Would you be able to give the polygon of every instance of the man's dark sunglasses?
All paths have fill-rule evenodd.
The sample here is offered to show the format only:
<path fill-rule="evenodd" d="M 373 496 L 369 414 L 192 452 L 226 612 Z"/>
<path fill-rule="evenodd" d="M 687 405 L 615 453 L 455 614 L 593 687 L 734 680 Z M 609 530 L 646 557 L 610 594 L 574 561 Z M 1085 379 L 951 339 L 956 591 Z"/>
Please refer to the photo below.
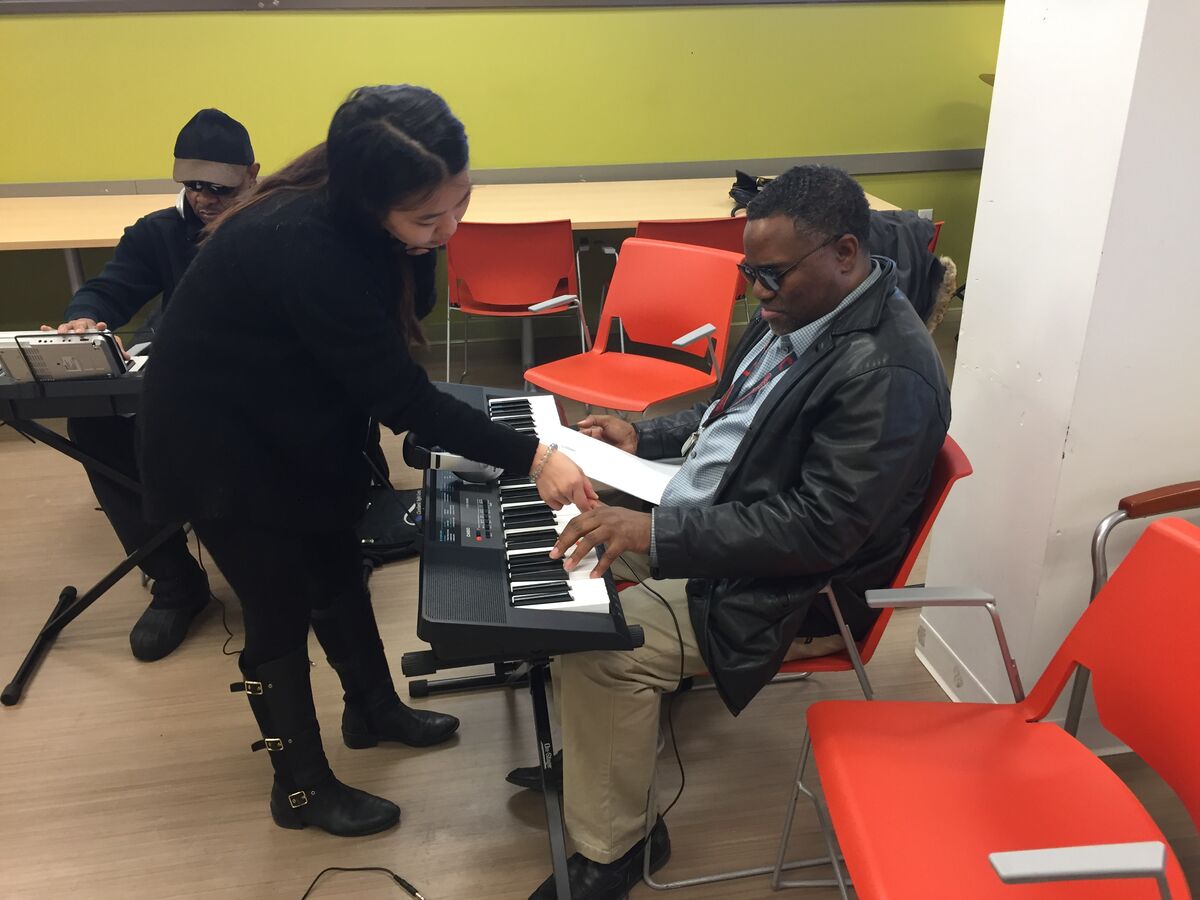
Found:
<path fill-rule="evenodd" d="M 767 290 L 772 293 L 778 292 L 785 276 L 810 256 L 839 239 L 841 235 L 831 235 L 825 241 L 802 256 L 799 260 L 779 271 L 773 266 L 753 266 L 744 261 L 738 264 L 738 268 L 751 286 L 756 280 Z"/>
<path fill-rule="evenodd" d="M 226 197 L 231 195 L 238 189 L 235 187 L 225 186 L 203 181 L 187 181 L 183 183 L 187 190 L 197 193 L 206 192 L 215 197 Z"/>

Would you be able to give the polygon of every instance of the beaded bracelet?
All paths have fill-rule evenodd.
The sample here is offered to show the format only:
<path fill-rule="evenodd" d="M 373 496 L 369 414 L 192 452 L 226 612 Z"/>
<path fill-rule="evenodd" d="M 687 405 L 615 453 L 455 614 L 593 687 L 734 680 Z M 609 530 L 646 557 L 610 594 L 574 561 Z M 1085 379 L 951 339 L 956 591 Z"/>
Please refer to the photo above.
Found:
<path fill-rule="evenodd" d="M 547 451 L 531 475 L 531 480 L 536 483 L 549 459 L 558 448 L 557 443 L 551 443 Z"/>

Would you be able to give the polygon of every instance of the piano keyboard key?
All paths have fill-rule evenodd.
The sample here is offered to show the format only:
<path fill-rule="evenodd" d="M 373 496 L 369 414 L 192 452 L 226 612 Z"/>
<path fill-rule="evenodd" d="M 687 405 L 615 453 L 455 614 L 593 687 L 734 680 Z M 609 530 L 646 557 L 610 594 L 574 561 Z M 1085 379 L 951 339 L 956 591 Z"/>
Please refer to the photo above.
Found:
<path fill-rule="evenodd" d="M 579 510 L 573 505 L 554 511 L 542 501 L 533 482 L 527 476 L 509 475 L 499 479 L 500 520 L 503 532 L 512 605 L 535 609 L 609 612 L 610 601 L 605 580 L 589 578 L 598 559 L 594 551 L 589 552 L 571 572 L 564 568 L 562 559 L 554 560 L 548 555 L 557 537 Z M 491 418 L 520 432 L 537 434 L 541 425 L 560 425 L 558 407 L 553 397 L 544 395 L 489 399 L 488 410 Z"/>

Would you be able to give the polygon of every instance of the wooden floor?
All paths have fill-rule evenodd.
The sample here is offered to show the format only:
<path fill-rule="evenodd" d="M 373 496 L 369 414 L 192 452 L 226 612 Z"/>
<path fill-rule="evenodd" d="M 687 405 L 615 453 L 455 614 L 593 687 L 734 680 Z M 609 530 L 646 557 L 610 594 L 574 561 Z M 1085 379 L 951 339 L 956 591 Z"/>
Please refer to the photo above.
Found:
<path fill-rule="evenodd" d="M 250 754 L 248 744 L 259 736 L 242 696 L 227 691 L 238 672 L 233 658 L 221 654 L 225 636 L 216 607 L 202 617 L 181 649 L 164 661 L 145 665 L 131 658 L 126 635 L 149 597 L 131 575 L 63 632 L 19 706 L 0 710 L 0 896 L 30 898 L 297 898 L 325 866 L 387 866 L 411 881 L 430 900 L 525 897 L 550 872 L 541 796 L 517 791 L 502 781 L 510 767 L 534 763 L 530 706 L 524 691 L 497 690 L 413 702 L 460 716 L 461 735 L 444 748 L 347 750 L 339 741 L 340 692 L 334 675 L 313 643 L 314 687 L 331 764 L 343 781 L 396 800 L 404 810 L 401 827 L 366 839 L 339 839 L 314 830 L 286 831 L 273 826 L 266 808 L 271 769 L 263 754 Z M 728 715 L 713 692 L 686 694 L 676 705 L 676 724 L 688 785 L 669 821 L 675 856 L 663 876 L 680 877 L 708 868 L 756 865 L 772 861 L 807 705 L 818 698 L 859 696 L 853 675 L 821 675 L 808 682 L 769 687 L 737 721 Z M 0 428 L 0 676 L 7 681 L 64 584 L 88 585 L 116 561 L 120 552 L 77 464 Z M 411 560 L 377 571 L 372 584 L 380 626 L 397 676 L 401 652 L 422 648 L 414 633 L 417 563 Z M 882 698 L 945 699 L 912 654 L 916 617 L 899 614 L 870 667 Z M 1181 807 L 1134 758 L 1120 758 L 1115 765 L 1147 800 L 1191 867 L 1200 869 L 1200 849 Z M 401 891 L 379 875 L 337 874 L 324 878 L 313 897 L 401 897 Z M 771 894 L 764 879 L 686 890 L 684 898 L 757 898 Z M 819 855 L 822 845 L 811 811 L 802 808 L 793 854 Z M 237 649 L 241 632 L 237 602 L 215 574 L 214 591 L 226 603 Z M 417 476 L 400 463 L 397 440 L 388 436 L 387 449 L 400 485 L 415 485 Z M 663 789 L 673 792 L 679 775 L 668 749 L 659 762 Z M 507 369 L 481 369 L 474 380 L 504 381 Z M 798 895 L 823 900 L 835 892 L 816 890 Z"/>

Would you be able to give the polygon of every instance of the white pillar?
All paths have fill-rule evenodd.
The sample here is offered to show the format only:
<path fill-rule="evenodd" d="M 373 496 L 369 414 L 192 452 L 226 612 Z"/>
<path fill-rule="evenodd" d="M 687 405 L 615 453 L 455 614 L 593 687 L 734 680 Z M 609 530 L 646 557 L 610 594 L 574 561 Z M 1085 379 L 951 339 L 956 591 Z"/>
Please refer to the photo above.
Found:
<path fill-rule="evenodd" d="M 935 530 L 927 579 L 930 585 L 973 584 L 995 593 L 1026 687 L 1031 686 L 1086 605 L 1091 577 L 1089 543 L 1094 527 L 1123 496 L 1170 483 L 1200 479 L 1200 257 L 1200 50 L 1200 4 L 1192 0 L 1092 0 L 1076 3 L 1008 0 L 1005 9 L 964 314 L 954 379 L 952 431 L 974 463 L 975 475 L 956 486 Z M 953 696 L 965 700 L 1012 700 L 989 625 L 978 610 L 929 610 L 923 615 L 917 653 Z M 1127 523 L 1114 532 L 1109 558 L 1118 561 L 1145 523 Z M 1170 623 L 1140 622 L 1134 609 L 1129 628 L 1168 628 Z"/>

